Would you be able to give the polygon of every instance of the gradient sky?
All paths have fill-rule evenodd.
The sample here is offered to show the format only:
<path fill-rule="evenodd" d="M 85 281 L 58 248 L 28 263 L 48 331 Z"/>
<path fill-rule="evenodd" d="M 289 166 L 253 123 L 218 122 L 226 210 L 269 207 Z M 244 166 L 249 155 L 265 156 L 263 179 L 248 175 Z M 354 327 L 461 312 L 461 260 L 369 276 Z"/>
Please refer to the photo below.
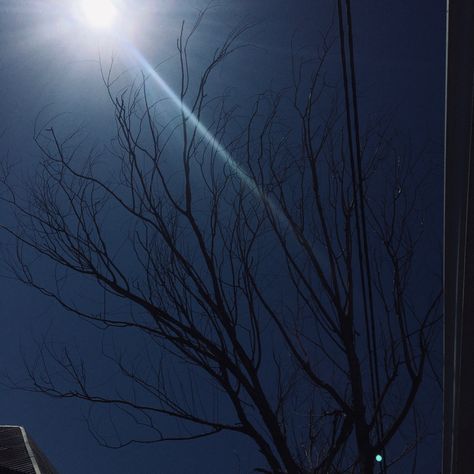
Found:
<path fill-rule="evenodd" d="M 119 64 L 137 68 L 113 41 L 98 37 L 71 17 L 72 0 L 0 0 L 0 133 L 0 155 L 14 161 L 24 173 L 34 169 L 39 157 L 32 138 L 35 122 L 62 113 L 61 122 L 65 128 L 86 127 L 91 143 L 100 144 L 103 137 L 110 138 L 110 109 L 100 77 L 98 51 L 106 62 L 113 54 Z M 445 36 L 445 2 L 441 0 L 360 0 L 353 2 L 355 47 L 362 111 L 391 113 L 395 127 L 412 140 L 415 148 L 425 147 L 438 171 L 428 200 L 433 208 L 433 231 L 441 252 L 442 178 Z M 229 435 L 193 442 L 130 447 L 120 450 L 101 449 L 90 436 L 82 419 L 86 406 L 70 401 L 56 401 L 36 394 L 0 388 L 0 424 L 19 424 L 25 427 L 61 473 L 168 474 L 200 474 L 237 473 L 240 462 L 243 473 L 252 462 L 247 455 L 249 445 Z M 248 36 L 250 47 L 238 53 L 229 70 L 223 70 L 220 80 L 242 97 L 249 97 L 270 86 L 278 88 L 289 81 L 290 42 L 294 34 L 301 45 L 317 48 L 318 32 L 328 29 L 334 10 L 331 0 L 221 0 L 204 21 L 197 40 L 196 61 L 205 61 L 228 30 L 240 19 L 257 23 Z M 30 355 L 35 342 L 44 336 L 59 341 L 98 342 L 88 326 L 65 315 L 51 302 L 6 276 L 3 268 L 0 290 L 0 369 L 20 378 L 24 369 L 21 354 Z M 206 5 L 205 1 L 131 0 L 125 24 L 134 45 L 151 63 L 156 64 L 176 53 L 175 42 L 182 19 L 192 21 L 198 9 Z M 440 461 L 440 438 L 435 436 L 429 458 L 425 458 L 419 472 L 434 473 Z M 337 77 L 340 73 L 336 47 L 329 62 L 331 76 Z M 7 243 L 7 237 L 0 234 L 0 243 Z"/>

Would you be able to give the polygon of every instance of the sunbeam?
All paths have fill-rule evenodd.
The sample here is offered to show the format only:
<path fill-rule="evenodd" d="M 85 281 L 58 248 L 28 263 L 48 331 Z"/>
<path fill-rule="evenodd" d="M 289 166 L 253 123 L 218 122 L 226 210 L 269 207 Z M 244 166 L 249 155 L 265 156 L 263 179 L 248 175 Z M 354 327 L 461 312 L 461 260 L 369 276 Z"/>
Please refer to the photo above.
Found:
<path fill-rule="evenodd" d="M 232 157 L 208 129 L 196 116 L 188 106 L 184 104 L 174 91 L 151 65 L 143 55 L 131 44 L 127 44 L 126 48 L 143 69 L 169 97 L 179 110 L 183 111 L 187 119 L 205 139 L 209 141 L 217 151 L 217 156 L 232 169 L 253 194 L 268 205 L 274 216 L 278 218 L 281 222 L 287 223 L 287 220 L 270 197 L 261 188 L 235 161 Z"/>

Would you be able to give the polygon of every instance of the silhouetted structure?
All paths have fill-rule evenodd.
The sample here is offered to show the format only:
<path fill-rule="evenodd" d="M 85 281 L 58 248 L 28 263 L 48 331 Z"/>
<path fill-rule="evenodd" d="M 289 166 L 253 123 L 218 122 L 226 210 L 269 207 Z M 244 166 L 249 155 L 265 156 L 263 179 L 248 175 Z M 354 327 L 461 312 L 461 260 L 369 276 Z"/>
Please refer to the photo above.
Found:
<path fill-rule="evenodd" d="M 58 474 L 57 472 L 46 457 L 27 434 L 24 428 L 20 426 L 0 426 L 0 474 Z"/>
<path fill-rule="evenodd" d="M 474 156 L 473 138 L 474 50 L 474 5 L 472 0 L 448 0 L 446 119 L 445 192 L 444 271 L 445 322 L 444 331 L 444 414 L 443 443 L 443 474 L 472 474 L 472 446 L 474 435 L 474 352 L 473 347 L 474 331 L 474 178 L 471 164 Z"/>

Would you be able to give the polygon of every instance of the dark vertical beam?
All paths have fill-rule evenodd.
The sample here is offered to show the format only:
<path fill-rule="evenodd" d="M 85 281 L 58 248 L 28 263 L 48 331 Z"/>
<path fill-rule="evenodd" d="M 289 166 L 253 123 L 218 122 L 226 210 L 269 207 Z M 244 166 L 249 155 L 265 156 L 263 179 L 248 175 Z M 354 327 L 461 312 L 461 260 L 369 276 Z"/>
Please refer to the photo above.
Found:
<path fill-rule="evenodd" d="M 448 0 L 447 35 L 445 159 L 444 256 L 444 355 L 443 474 L 471 474 L 474 439 L 474 176 L 473 129 L 474 25 L 474 0 Z"/>

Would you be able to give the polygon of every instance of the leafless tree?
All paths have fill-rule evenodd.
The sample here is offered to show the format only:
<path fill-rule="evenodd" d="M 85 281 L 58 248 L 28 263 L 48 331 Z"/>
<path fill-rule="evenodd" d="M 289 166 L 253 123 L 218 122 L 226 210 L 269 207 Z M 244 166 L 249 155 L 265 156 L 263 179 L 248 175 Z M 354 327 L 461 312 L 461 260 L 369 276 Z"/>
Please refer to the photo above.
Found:
<path fill-rule="evenodd" d="M 251 438 L 266 464 L 259 472 L 286 473 L 375 473 L 376 455 L 384 452 L 412 418 L 419 420 L 415 402 L 427 368 L 431 342 L 439 316 L 439 294 L 419 295 L 417 288 L 420 266 L 417 246 L 423 234 L 418 163 L 395 147 L 389 124 L 368 123 L 360 137 L 360 174 L 358 178 L 347 132 L 344 105 L 324 74 L 330 41 L 323 35 L 317 57 L 309 58 L 293 53 L 291 88 L 257 95 L 250 106 L 233 107 L 231 98 L 213 93 L 213 73 L 239 46 L 245 27 L 233 30 L 200 73 L 191 72 L 189 51 L 202 14 L 189 32 L 183 25 L 177 44 L 180 82 L 177 95 L 180 107 L 159 99 L 151 73 L 123 88 L 112 67 L 102 74 L 114 112 L 116 137 L 103 153 L 86 153 L 74 134 L 64 137 L 54 126 L 40 129 L 35 137 L 42 154 L 41 168 L 23 193 L 4 172 L 2 200 L 17 214 L 16 226 L 1 226 L 16 240 L 16 256 L 11 264 L 18 278 L 58 303 L 70 313 L 118 335 L 112 348 L 103 347 L 103 356 L 119 370 L 114 380 L 120 388 L 90 384 L 86 363 L 68 347 L 41 345 L 35 359 L 28 364 L 31 389 L 57 397 L 73 397 L 98 405 L 116 406 L 143 428 L 142 437 L 121 433 L 116 443 L 191 440 L 228 431 Z M 103 303 L 94 305 L 74 294 L 82 282 L 90 282 L 103 293 Z M 92 426 L 96 438 L 104 444 L 113 444 Z M 384 473 L 397 455 L 378 464 Z M 414 447 L 421 433 L 412 429 Z M 176 425 L 162 421 L 165 417 L 177 421 Z"/>

